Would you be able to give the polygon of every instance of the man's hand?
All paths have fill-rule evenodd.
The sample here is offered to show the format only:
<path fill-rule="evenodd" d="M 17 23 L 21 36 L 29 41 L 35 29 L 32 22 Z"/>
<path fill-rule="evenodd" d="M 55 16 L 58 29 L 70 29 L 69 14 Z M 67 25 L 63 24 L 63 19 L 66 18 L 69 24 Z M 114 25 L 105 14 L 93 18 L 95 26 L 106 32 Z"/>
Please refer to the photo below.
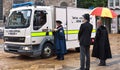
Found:
<path fill-rule="evenodd" d="M 51 30 L 53 31 L 57 31 L 59 29 L 54 28 L 56 29 Z"/>

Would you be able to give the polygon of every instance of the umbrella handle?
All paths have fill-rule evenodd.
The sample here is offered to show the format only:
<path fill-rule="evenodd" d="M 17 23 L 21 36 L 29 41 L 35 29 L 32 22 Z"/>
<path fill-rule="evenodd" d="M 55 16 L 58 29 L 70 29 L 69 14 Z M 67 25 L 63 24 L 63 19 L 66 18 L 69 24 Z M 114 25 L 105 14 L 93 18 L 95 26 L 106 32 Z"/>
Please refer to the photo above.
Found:
<path fill-rule="evenodd" d="M 103 26 L 106 26 L 105 23 L 106 25 L 105 20 L 105 16 L 103 19 Z"/>

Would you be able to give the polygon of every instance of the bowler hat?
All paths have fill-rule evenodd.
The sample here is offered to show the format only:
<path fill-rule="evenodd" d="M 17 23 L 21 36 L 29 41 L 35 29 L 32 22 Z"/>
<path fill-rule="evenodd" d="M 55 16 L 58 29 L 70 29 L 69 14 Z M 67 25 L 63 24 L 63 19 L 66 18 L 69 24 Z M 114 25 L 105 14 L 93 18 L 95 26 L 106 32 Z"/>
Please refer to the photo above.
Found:
<path fill-rule="evenodd" d="M 83 16 L 86 20 L 90 21 L 90 15 L 88 14 L 84 14 Z"/>

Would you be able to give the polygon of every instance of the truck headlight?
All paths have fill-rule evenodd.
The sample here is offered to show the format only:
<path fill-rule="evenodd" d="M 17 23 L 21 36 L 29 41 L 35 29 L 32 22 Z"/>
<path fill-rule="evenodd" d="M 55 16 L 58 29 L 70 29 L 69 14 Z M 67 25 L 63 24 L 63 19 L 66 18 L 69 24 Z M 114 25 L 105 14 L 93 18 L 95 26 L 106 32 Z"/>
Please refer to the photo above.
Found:
<path fill-rule="evenodd" d="M 7 45 L 4 45 L 4 49 L 7 49 Z"/>
<path fill-rule="evenodd" d="M 7 48 L 7 45 L 4 45 L 4 48 Z"/>
<path fill-rule="evenodd" d="M 23 50 L 31 50 L 33 48 L 30 46 L 23 46 Z"/>

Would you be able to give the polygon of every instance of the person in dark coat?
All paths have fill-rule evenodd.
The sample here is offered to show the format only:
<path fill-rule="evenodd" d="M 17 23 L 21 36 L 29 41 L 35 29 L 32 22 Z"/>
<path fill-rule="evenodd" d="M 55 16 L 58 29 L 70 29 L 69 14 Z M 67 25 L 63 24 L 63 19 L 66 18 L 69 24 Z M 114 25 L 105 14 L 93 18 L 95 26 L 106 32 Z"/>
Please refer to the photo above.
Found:
<path fill-rule="evenodd" d="M 90 44 L 91 38 L 91 34 L 93 27 L 93 25 L 89 23 L 90 21 L 90 15 L 88 14 L 84 14 L 83 16 L 84 20 L 83 18 L 83 24 L 81 24 L 80 29 L 78 35 L 78 40 L 80 43 L 80 58 L 81 64 L 80 62 L 81 66 L 80 70 L 89 70 L 90 68 Z M 85 60 L 86 62 L 86 69 L 85 66 Z M 86 61 L 85 59 L 86 56 Z"/>
<path fill-rule="evenodd" d="M 66 48 L 66 43 L 64 31 L 62 24 L 61 26 L 62 22 L 58 20 L 56 22 L 57 28 L 53 30 L 54 40 L 56 51 L 56 55 L 57 55 L 56 59 L 60 60 L 64 60 L 64 54 L 67 53 Z"/>
<path fill-rule="evenodd" d="M 97 30 L 94 43 L 92 54 L 92 57 L 95 57 L 100 59 L 99 67 L 100 66 L 106 66 L 106 59 L 111 58 L 112 58 L 110 46 L 109 42 L 108 33 L 106 27 L 102 25 L 102 22 L 100 18 L 99 20 L 97 20 L 98 29 Z"/>

